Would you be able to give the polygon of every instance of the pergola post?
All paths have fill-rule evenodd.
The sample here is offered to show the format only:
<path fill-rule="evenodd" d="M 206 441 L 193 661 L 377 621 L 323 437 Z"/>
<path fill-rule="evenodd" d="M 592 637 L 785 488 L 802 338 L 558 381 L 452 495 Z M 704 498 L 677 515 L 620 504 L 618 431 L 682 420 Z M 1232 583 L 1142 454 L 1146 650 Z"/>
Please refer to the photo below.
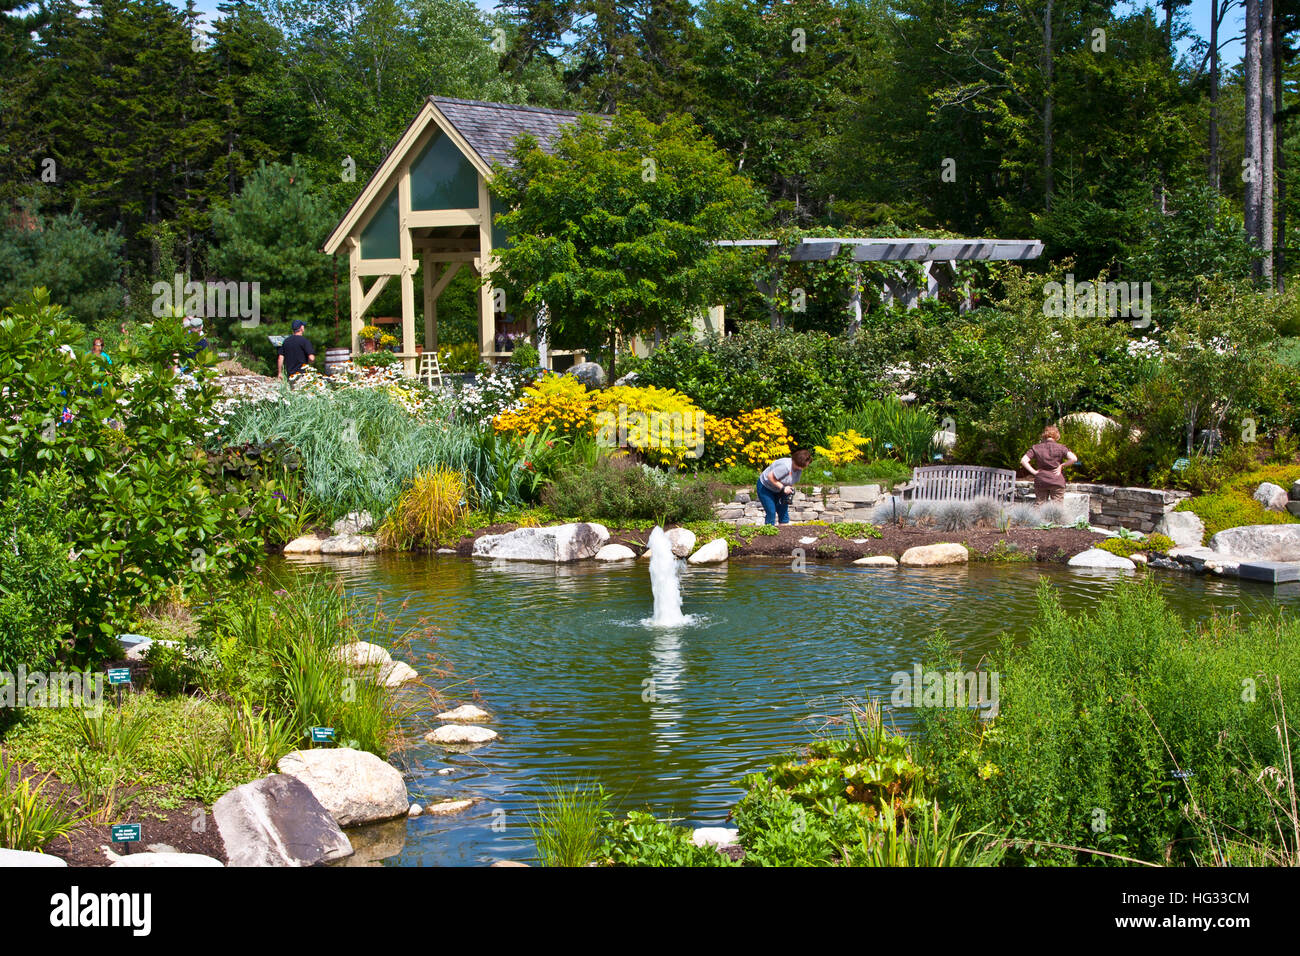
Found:
<path fill-rule="evenodd" d="M 415 349 L 413 274 L 417 267 L 410 228 L 411 195 L 410 169 L 409 164 L 403 164 L 398 173 L 399 225 L 401 300 L 402 352 L 409 356 L 414 355 Z M 407 375 L 415 375 L 415 359 L 406 357 L 404 364 Z"/>
<path fill-rule="evenodd" d="M 486 357 L 487 353 L 495 350 L 494 337 L 495 333 L 494 296 L 490 280 L 492 268 L 492 218 L 490 200 L 486 179 L 480 175 L 478 182 L 479 204 L 479 256 L 476 263 L 481 282 L 479 289 L 479 339 L 481 356 Z"/>
<path fill-rule="evenodd" d="M 346 241 L 349 251 L 349 292 L 351 339 L 351 351 L 355 354 L 359 349 L 359 339 L 360 331 L 363 326 L 363 293 L 360 275 L 360 244 L 358 238 L 349 236 Z"/>
<path fill-rule="evenodd" d="M 435 279 L 434 266 L 431 253 L 425 252 L 423 256 L 423 303 L 424 325 L 424 346 L 427 351 L 437 351 L 437 314 L 436 297 L 434 291 L 434 283 Z M 439 270 L 439 278 L 443 270 Z"/>

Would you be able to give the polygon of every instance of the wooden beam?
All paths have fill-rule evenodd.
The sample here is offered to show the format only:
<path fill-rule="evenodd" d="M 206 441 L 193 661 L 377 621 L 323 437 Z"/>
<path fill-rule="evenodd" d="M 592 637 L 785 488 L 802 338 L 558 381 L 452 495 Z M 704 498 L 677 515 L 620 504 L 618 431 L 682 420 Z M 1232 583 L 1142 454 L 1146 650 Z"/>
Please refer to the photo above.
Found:
<path fill-rule="evenodd" d="M 432 255 L 434 261 L 443 263 L 450 262 L 470 263 L 478 259 L 478 253 L 474 251 L 461 251 L 453 252 L 423 249 L 416 243 L 414 250 Z"/>
<path fill-rule="evenodd" d="M 356 262 L 358 275 L 395 275 L 400 274 L 403 262 L 401 258 L 371 259 L 359 259 L 359 253 Z"/>
<path fill-rule="evenodd" d="M 349 293 L 351 336 L 351 350 L 355 353 L 359 351 L 359 332 L 363 325 L 363 317 L 366 306 L 364 299 L 359 269 L 360 257 L 359 243 L 355 237 L 348 237 L 349 253 Z"/>
<path fill-rule="evenodd" d="M 437 346 L 437 320 L 436 297 L 434 292 L 435 274 L 435 265 L 427 252 L 423 258 L 423 297 L 424 331 L 425 349 L 436 350 Z M 439 268 L 439 273 L 445 272 L 448 267 Z"/>
<path fill-rule="evenodd" d="M 360 312 L 363 318 L 366 312 L 386 285 L 391 275 L 386 274 L 378 277 L 368 292 L 365 292 L 364 296 L 360 297 Z M 358 276 L 358 290 L 362 287 Z"/>
<path fill-rule="evenodd" d="M 432 294 L 435 301 L 439 297 L 462 266 L 462 262 L 450 262 L 442 272 L 437 280 L 432 287 Z"/>
<path fill-rule="evenodd" d="M 472 209 L 448 209 L 446 210 L 415 210 L 409 211 L 409 224 L 411 228 L 421 228 L 455 226 L 473 226 L 479 223 L 479 211 Z"/>

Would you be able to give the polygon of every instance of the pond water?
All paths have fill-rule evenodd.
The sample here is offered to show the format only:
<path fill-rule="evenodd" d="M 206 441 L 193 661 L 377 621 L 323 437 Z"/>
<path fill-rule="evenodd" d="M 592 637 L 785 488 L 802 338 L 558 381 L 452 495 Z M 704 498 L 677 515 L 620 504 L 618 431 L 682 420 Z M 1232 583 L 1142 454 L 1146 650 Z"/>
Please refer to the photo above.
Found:
<path fill-rule="evenodd" d="M 620 811 L 646 808 L 696 826 L 720 826 L 742 790 L 735 781 L 806 742 L 830 718 L 844 715 L 846 699 L 889 698 L 892 674 L 926 660 L 926 641 L 942 630 L 968 661 L 995 648 L 1002 633 L 1024 638 L 1035 613 L 1035 591 L 1041 574 L 1057 585 L 1067 609 L 1089 608 L 1120 578 L 1109 572 L 1082 573 L 1057 566 L 982 563 L 941 569 L 895 570 L 810 565 L 800 574 L 784 562 L 738 562 L 712 567 L 681 567 L 682 610 L 694 618 L 689 626 L 667 629 L 646 626 L 653 607 L 648 561 L 623 566 L 494 564 L 450 556 L 382 555 L 324 560 L 356 598 L 372 603 L 380 594 L 388 614 L 412 626 L 425 615 L 440 628 L 437 647 L 414 647 L 417 670 L 430 650 L 445 656 L 462 685 L 449 691 L 448 707 L 467 701 L 475 688 L 501 739 L 459 755 L 419 739 L 409 754 L 408 791 L 416 802 L 476 797 L 473 808 L 451 817 L 419 817 L 407 823 L 402 850 L 383 862 L 397 866 L 479 865 L 501 859 L 531 860 L 534 852 L 528 822 L 551 785 L 585 780 L 602 783 Z M 1300 584 L 1274 586 L 1155 571 L 1175 612 L 1193 620 L 1234 611 L 1250 617 L 1281 605 L 1300 609 Z M 886 715 L 898 729 L 908 729 L 910 713 L 903 709 Z"/>

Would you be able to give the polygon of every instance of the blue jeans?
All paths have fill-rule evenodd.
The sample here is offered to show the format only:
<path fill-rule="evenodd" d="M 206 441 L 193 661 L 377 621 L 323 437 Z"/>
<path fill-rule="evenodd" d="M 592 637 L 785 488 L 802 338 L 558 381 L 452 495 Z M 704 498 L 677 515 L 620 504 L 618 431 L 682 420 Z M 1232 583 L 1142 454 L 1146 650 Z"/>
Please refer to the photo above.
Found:
<path fill-rule="evenodd" d="M 789 524 L 788 501 L 785 495 L 773 491 L 765 486 L 760 480 L 756 486 L 759 500 L 765 510 L 765 524 L 769 525 L 782 524 Z"/>

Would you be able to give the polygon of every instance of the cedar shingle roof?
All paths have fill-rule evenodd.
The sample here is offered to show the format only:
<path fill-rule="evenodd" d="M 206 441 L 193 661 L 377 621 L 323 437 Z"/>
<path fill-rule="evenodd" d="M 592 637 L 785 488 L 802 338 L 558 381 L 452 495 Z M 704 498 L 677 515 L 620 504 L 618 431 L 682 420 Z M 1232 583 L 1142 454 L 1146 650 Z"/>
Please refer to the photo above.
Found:
<path fill-rule="evenodd" d="M 432 96 L 430 100 L 447 118 L 470 145 L 487 164 L 510 165 L 509 153 L 516 139 L 523 133 L 531 134 L 543 150 L 550 151 L 564 127 L 574 123 L 581 113 L 570 111 Z"/>

